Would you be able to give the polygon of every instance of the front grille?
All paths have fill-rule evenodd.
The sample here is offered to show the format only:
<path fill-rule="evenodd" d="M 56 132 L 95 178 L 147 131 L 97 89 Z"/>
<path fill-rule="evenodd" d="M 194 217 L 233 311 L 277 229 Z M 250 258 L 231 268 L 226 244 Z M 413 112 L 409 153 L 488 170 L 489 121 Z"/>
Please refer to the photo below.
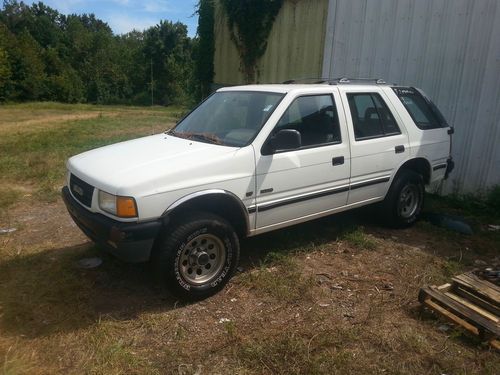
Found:
<path fill-rule="evenodd" d="M 91 207 L 92 198 L 94 189 L 95 188 L 77 177 L 71 173 L 70 180 L 70 189 L 73 195 L 76 199 L 87 207 Z"/>

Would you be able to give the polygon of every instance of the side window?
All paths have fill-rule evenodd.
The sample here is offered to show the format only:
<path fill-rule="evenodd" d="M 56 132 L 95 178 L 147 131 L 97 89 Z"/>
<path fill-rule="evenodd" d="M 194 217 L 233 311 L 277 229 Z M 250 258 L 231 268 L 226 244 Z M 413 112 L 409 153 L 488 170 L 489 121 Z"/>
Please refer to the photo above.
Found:
<path fill-rule="evenodd" d="M 348 100 L 354 127 L 355 139 L 360 140 L 393 135 L 402 134 L 391 112 L 379 94 L 375 93 L 353 93 L 347 95 Z"/>
<path fill-rule="evenodd" d="M 313 95 L 309 96 L 303 96 L 296 98 L 285 112 L 279 121 L 273 133 L 283 129 L 292 129 L 297 130 L 301 134 L 302 144 L 303 147 L 308 147 L 325 144 L 340 143 L 341 139 L 339 123 L 336 107 L 331 95 Z"/>
<path fill-rule="evenodd" d="M 433 111 L 432 102 L 428 103 L 422 95 L 410 88 L 394 88 L 395 92 L 409 113 L 418 128 L 424 130 L 429 129 L 433 129 L 447 126 L 446 122 L 440 113 L 436 113 L 437 109 Z"/>

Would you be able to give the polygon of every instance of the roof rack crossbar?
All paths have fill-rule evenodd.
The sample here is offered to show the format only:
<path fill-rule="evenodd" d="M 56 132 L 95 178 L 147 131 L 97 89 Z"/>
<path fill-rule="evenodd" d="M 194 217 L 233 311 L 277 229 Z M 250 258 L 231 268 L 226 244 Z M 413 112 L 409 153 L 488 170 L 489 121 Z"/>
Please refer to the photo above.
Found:
<path fill-rule="evenodd" d="M 301 83 L 299 82 L 306 83 L 319 84 L 326 83 L 331 85 L 342 84 L 353 84 L 372 83 L 381 85 L 386 84 L 385 80 L 378 78 L 352 78 L 344 77 L 336 78 L 312 77 L 307 78 L 292 79 L 281 82 L 283 84 L 288 84 Z"/>
<path fill-rule="evenodd" d="M 301 82 L 310 81 L 314 81 L 312 82 L 313 84 L 328 83 L 330 79 L 331 78 L 315 77 L 309 77 L 307 78 L 292 79 L 284 81 L 283 80 L 282 84 L 291 84 Z"/>
<path fill-rule="evenodd" d="M 369 83 L 382 84 L 386 84 L 385 80 L 378 78 L 356 78 L 340 77 L 342 78 L 338 78 L 329 80 L 330 85 L 331 84 L 343 84 L 362 83 Z"/>

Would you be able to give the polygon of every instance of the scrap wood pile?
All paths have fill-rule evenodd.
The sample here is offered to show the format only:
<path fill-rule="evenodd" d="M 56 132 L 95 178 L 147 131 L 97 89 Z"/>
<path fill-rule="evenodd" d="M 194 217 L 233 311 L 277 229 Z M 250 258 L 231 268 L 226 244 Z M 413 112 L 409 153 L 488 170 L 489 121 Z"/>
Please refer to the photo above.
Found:
<path fill-rule="evenodd" d="M 500 331 L 499 327 L 500 315 L 500 267 L 496 266 L 482 270 L 461 274 L 452 278 L 452 282 L 439 286 L 426 286 L 421 289 L 419 295 L 419 301 L 426 307 L 431 309 L 456 324 L 460 325 L 468 331 L 476 335 L 496 349 L 500 351 Z"/>

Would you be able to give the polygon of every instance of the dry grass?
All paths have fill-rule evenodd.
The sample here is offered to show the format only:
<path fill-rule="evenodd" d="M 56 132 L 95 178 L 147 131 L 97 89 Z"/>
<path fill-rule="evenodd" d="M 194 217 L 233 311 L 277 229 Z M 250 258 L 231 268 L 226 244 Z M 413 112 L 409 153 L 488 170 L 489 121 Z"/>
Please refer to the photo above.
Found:
<path fill-rule="evenodd" d="M 0 199 L 0 208 L 12 204 L 28 188 L 38 200 L 53 200 L 57 195 L 64 178 L 66 158 L 89 149 L 120 141 L 160 132 L 170 128 L 183 112 L 182 108 L 157 108 L 149 109 L 133 107 L 108 107 L 85 105 L 66 105 L 54 103 L 37 104 L 7 105 L 0 107 L 0 175 L 2 179 L 0 189 L 8 189 L 10 199 Z"/>
<path fill-rule="evenodd" d="M 465 237 L 421 222 L 411 229 L 396 231 L 380 228 L 361 211 L 343 214 L 242 241 L 242 272 L 238 273 L 225 290 L 210 299 L 193 304 L 183 304 L 156 289 L 146 265 L 126 265 L 104 254 L 90 243 L 72 223 L 59 200 L 37 199 L 43 191 L 56 191 L 64 172 L 64 159 L 70 154 L 106 143 L 148 133 L 178 116 L 178 110 L 93 107 L 50 104 L 0 107 L 0 121 L 11 122 L 19 113 L 18 124 L 5 131 L 0 138 L 2 168 L 0 227 L 16 227 L 17 231 L 0 237 L 0 374 L 143 374 L 497 374 L 500 363 L 499 355 L 459 330 L 439 331 L 443 322 L 419 307 L 416 294 L 423 284 L 442 284 L 452 275 L 474 267 L 476 260 L 491 261 L 498 256 L 500 234 L 479 230 L 487 223 L 478 218 L 476 235 Z M 80 258 L 100 256 L 104 263 L 96 269 L 82 270 L 75 265 Z M 45 116 L 50 119 L 44 125 L 28 121 Z M 104 115 L 95 117 L 94 110 Z"/>

